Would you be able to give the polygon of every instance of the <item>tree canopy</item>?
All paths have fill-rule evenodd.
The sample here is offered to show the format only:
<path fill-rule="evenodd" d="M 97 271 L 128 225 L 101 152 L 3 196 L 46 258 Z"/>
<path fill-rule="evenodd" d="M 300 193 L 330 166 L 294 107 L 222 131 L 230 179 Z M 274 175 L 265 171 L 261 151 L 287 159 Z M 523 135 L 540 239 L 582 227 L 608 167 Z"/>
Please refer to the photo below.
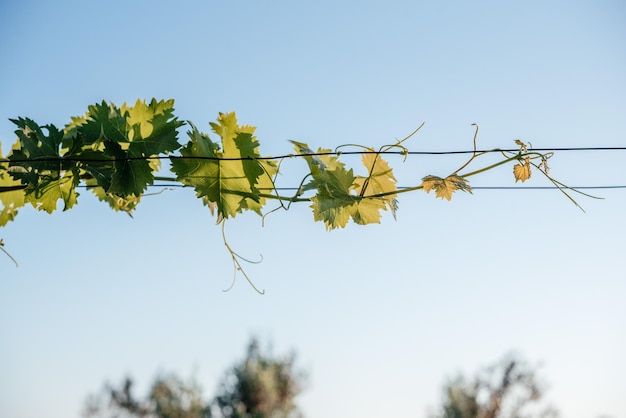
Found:
<path fill-rule="evenodd" d="M 537 376 L 536 370 L 520 357 L 516 355 L 509 354 L 499 362 L 485 369 L 469 380 L 461 375 L 449 381 L 444 387 L 442 404 L 438 412 L 430 418 L 554 418 L 559 417 L 557 411 L 549 406 L 542 405 L 541 401 L 544 394 L 544 389 Z"/>
<path fill-rule="evenodd" d="M 107 383 L 99 394 L 90 396 L 86 402 L 83 414 L 85 418 L 270 418 L 295 418 L 301 416 L 294 399 L 303 391 L 304 379 L 303 373 L 295 369 L 295 355 L 275 356 L 269 352 L 263 352 L 257 339 L 252 339 L 249 343 L 245 357 L 226 372 L 220 384 L 217 395 L 211 400 L 204 399 L 202 389 L 194 379 L 185 381 L 174 374 L 165 375 L 156 377 L 147 395 L 143 398 L 136 396 L 133 390 L 134 382 L 131 377 L 126 377 L 118 387 Z"/>

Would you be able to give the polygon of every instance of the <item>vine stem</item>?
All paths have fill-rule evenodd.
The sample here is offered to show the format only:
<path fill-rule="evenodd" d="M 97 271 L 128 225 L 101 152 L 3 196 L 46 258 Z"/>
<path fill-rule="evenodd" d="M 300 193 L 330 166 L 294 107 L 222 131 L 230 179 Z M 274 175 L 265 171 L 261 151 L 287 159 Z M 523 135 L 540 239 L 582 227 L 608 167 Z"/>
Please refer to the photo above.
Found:
<path fill-rule="evenodd" d="M 466 167 L 476 158 L 477 154 L 477 137 L 479 129 L 479 125 L 475 123 L 471 125 L 476 127 L 474 136 L 473 141 L 473 153 L 472 155 L 465 164 L 452 173 L 452 175 L 455 175 L 460 171 Z"/>
<path fill-rule="evenodd" d="M 467 177 L 482 173 L 489 170 L 505 164 L 523 157 L 525 154 L 520 153 L 512 157 L 506 159 L 499 162 L 480 169 L 467 174 L 459 175 L 461 177 Z M 423 185 L 418 185 L 420 186 L 409 187 L 398 190 L 391 192 L 379 193 L 379 194 L 364 196 L 364 198 L 375 198 L 384 197 L 392 195 L 405 193 L 418 190 L 423 189 Z M 458 173 L 458 170 L 453 174 Z M 467 167 L 467 164 L 463 165 Z"/>
<path fill-rule="evenodd" d="M 506 164 L 515 160 L 518 160 L 523 157 L 530 154 L 537 154 L 535 153 L 531 153 L 525 154 L 519 153 L 514 156 L 508 158 L 499 162 L 480 169 L 466 174 L 462 174 L 458 176 L 463 177 L 468 177 L 476 175 L 487 171 L 502 165 Z"/>
<path fill-rule="evenodd" d="M 4 247 L 4 243 L 2 239 L 0 239 L 0 250 L 2 251 L 15 263 L 16 267 L 19 267 L 18 263 L 14 257 L 8 252 L 2 247 Z"/>
<path fill-rule="evenodd" d="M 451 174 L 466 178 L 477 175 L 513 161 L 519 160 L 527 156 L 541 157 L 543 154 L 533 151 L 524 153 L 520 152 L 501 161 L 471 172 L 464 174 L 458 174 L 458 172 L 467 167 L 472 160 L 479 156 L 489 153 L 503 151 L 499 149 L 495 149 L 482 152 L 476 152 L 476 142 L 478 131 L 478 124 L 472 124 L 476 129 L 474 137 L 474 153 L 470 159 L 462 166 Z M 291 196 L 283 196 L 279 194 L 263 193 L 259 193 L 257 197 L 292 203 L 305 202 L 310 202 L 310 198 Z M 379 198 L 406 193 L 418 190 L 423 189 L 423 186 L 419 185 L 417 186 L 409 187 L 393 191 L 370 195 L 358 196 L 361 198 Z M 176 178 L 170 177 L 155 176 L 154 179 L 160 181 L 180 181 Z M 234 190 L 224 190 L 223 192 L 249 197 L 247 193 Z M 401 142 L 409 138 L 419 130 L 419 129 L 414 132 L 399 142 Z M 556 181 L 542 171 L 543 175 L 544 173 L 552 183 Z M 228 243 L 225 242 L 228 249 Z M 577 202 L 573 202 L 578 206 Z M 377 154 L 380 152 L 373 152 Z"/>

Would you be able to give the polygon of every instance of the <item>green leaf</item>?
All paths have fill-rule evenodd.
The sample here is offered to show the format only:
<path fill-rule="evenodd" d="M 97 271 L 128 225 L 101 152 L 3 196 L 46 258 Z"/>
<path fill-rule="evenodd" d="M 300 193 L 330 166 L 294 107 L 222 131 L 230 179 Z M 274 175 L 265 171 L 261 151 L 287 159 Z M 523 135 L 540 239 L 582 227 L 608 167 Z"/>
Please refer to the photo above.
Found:
<path fill-rule="evenodd" d="M 14 132 L 18 135 L 17 143 L 13 148 L 8 158 L 10 162 L 11 174 L 14 178 L 22 181 L 22 183 L 37 188 L 42 176 L 48 176 L 52 173 L 57 173 L 61 170 L 67 168 L 67 163 L 63 164 L 59 161 L 60 157 L 59 153 L 60 149 L 60 145 L 63 139 L 63 133 L 57 129 L 54 125 L 48 125 L 41 127 L 36 123 L 30 119 L 26 118 L 10 119 L 19 128 Z M 43 129 L 47 131 L 48 135 L 44 134 Z"/>
<path fill-rule="evenodd" d="M 177 128 L 184 124 L 173 115 L 173 100 L 159 101 L 152 99 L 150 103 L 139 100 L 132 106 L 124 104 L 119 108 L 112 103 L 104 102 L 90 106 L 85 116 L 72 118 L 72 123 L 67 126 L 63 144 L 67 151 L 65 156 L 74 159 L 81 160 L 80 167 L 86 175 L 94 178 L 99 186 L 103 188 L 104 196 L 111 194 L 128 199 L 140 196 L 154 181 L 154 172 L 160 168 L 159 160 L 149 158 L 171 153 L 181 147 L 177 139 Z"/>
<path fill-rule="evenodd" d="M 144 101 L 137 100 L 134 106 L 129 107 L 124 104 L 121 108 L 122 114 L 127 114 L 127 127 L 129 140 L 133 142 L 130 146 L 137 155 L 150 156 L 169 153 L 174 151 L 182 146 L 178 143 L 177 136 L 177 128 L 185 124 L 173 116 L 174 106 L 173 108 L 174 100 L 171 99 L 167 101 L 162 100 L 157 102 L 154 98 L 148 106 Z"/>
<path fill-rule="evenodd" d="M 222 148 L 210 139 L 209 135 L 199 132 L 194 125 L 189 133 L 190 140 L 186 146 L 181 149 L 181 156 L 187 158 L 172 158 L 172 170 L 183 184 L 194 187 L 197 195 L 212 209 L 217 209 L 218 221 L 235 216 L 245 210 L 252 210 L 260 214 L 265 202 L 258 187 L 273 187 L 272 177 L 276 172 L 275 165 L 259 160 L 258 143 L 254 134 L 255 128 L 250 126 L 239 126 L 234 112 L 226 114 L 220 113 L 217 122 L 211 124 L 212 130 L 221 137 Z"/>
<path fill-rule="evenodd" d="M 307 144 L 295 141 L 289 141 L 294 145 L 294 149 L 297 154 L 301 155 L 305 154 L 303 157 L 308 164 L 310 173 L 314 178 L 324 171 L 340 168 L 344 168 L 345 166 L 335 155 L 331 155 L 332 151 L 333 150 L 320 148 L 316 152 L 309 148 Z M 310 182 L 303 186 L 303 190 L 316 189 L 314 182 Z M 321 155 L 306 155 L 307 154 L 323 154 Z"/>
<path fill-rule="evenodd" d="M 105 144 L 105 150 L 104 154 L 115 159 L 114 164 L 114 170 L 110 179 L 111 183 L 106 192 L 123 197 L 135 196 L 139 196 L 154 182 L 154 178 L 152 170 L 148 161 L 144 159 L 131 159 L 142 157 L 130 150 L 125 152 L 121 147 L 119 143 L 108 141 Z"/>
<path fill-rule="evenodd" d="M 18 212 L 19 208 L 25 205 L 24 191 L 19 189 L 15 190 L 0 192 L 0 203 L 2 204 L 0 210 L 0 226 L 6 225 L 9 221 L 13 221 Z M 0 172 L 0 187 L 9 187 L 21 184 L 19 182 L 11 179 L 9 175 Z"/>
<path fill-rule="evenodd" d="M 0 163 L 0 188 L 6 188 L 9 190 L 0 192 L 0 226 L 6 225 L 9 221 L 13 221 L 18 212 L 18 208 L 25 206 L 24 194 L 24 190 L 17 187 L 22 186 L 21 181 L 13 179 L 7 171 L 8 169 L 8 164 L 4 163 Z M 0 159 L 2 159 L 2 147 L 0 142 Z"/>
<path fill-rule="evenodd" d="M 378 154 L 363 154 L 363 163 L 369 171 L 369 177 L 355 177 L 352 170 L 346 170 L 345 165 L 334 155 L 330 155 L 331 150 L 319 148 L 317 152 L 312 151 L 306 143 L 291 141 L 295 147 L 295 151 L 299 154 L 329 154 L 327 155 L 304 155 L 303 157 L 307 162 L 312 178 L 302 190 L 317 189 L 317 194 L 311 198 L 315 221 L 324 221 L 325 225 L 328 230 L 346 226 L 350 218 L 358 224 L 380 223 L 380 210 L 390 209 L 394 215 L 397 208 L 396 197 L 394 193 L 380 197 L 367 197 L 373 195 L 397 191 L 394 175 L 390 167 Z M 358 190 L 359 194 L 354 193 Z"/>
<path fill-rule="evenodd" d="M 57 209 L 58 200 L 63 200 L 64 204 L 64 211 L 71 209 L 77 202 L 78 194 L 75 189 L 78 184 L 78 177 L 71 172 L 67 172 L 61 177 L 47 180 L 41 184 L 39 188 L 26 194 L 25 201 L 31 203 L 36 209 L 45 211 L 50 214 Z"/>
<path fill-rule="evenodd" d="M 78 169 L 75 162 L 64 160 L 59 154 L 61 144 L 63 140 L 63 133 L 53 125 L 39 126 L 33 121 L 29 119 L 20 118 L 13 121 L 19 128 L 15 131 L 18 137 L 17 142 L 8 158 L 10 162 L 8 170 L 12 177 L 27 186 L 22 192 L 23 203 L 29 202 L 37 209 L 52 213 L 57 207 L 57 203 L 60 198 L 64 203 L 64 210 L 71 208 L 76 202 L 78 194 L 75 189 L 78 183 Z M 48 134 L 43 133 L 45 129 Z"/>
<path fill-rule="evenodd" d="M 119 142 L 130 142 L 128 135 L 128 126 L 126 118 L 119 109 L 113 103 L 109 103 L 102 101 L 101 103 L 88 106 L 88 111 L 84 117 L 85 122 L 76 129 L 84 146 L 91 146 L 94 150 L 98 149 L 100 144 L 104 141 Z"/>
<path fill-rule="evenodd" d="M 95 179 L 86 180 L 87 185 L 99 200 L 108 203 L 111 208 L 116 211 L 121 211 L 125 212 L 132 217 L 132 213 L 139 203 L 141 199 L 141 196 L 136 196 L 120 197 L 106 192 L 105 189 L 96 185 Z"/>
<path fill-rule="evenodd" d="M 106 155 L 103 151 L 95 151 L 91 149 L 86 149 L 75 155 L 80 155 L 82 162 L 79 166 L 85 174 L 83 177 L 86 177 L 86 182 L 91 186 L 95 186 L 96 184 L 104 189 L 105 191 L 110 189 L 113 175 L 116 169 L 115 164 L 110 155 Z M 95 184 L 92 182 L 89 180 L 95 180 Z"/>
<path fill-rule="evenodd" d="M 352 170 L 346 170 L 342 167 L 338 167 L 332 170 L 325 169 L 318 172 L 314 177 L 313 183 L 317 188 L 317 194 L 311 198 L 314 216 L 314 220 L 319 221 L 324 221 L 327 230 L 345 227 L 350 218 L 355 212 L 357 208 L 357 198 L 350 194 L 355 180 Z"/>

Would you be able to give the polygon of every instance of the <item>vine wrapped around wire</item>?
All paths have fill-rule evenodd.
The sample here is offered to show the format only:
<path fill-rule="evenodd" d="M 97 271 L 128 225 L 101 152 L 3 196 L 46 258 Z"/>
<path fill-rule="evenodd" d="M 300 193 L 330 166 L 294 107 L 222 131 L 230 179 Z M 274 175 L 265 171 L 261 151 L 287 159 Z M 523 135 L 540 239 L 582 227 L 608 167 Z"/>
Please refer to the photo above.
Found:
<path fill-rule="evenodd" d="M 530 178 L 533 168 L 541 173 L 579 208 L 570 191 L 593 197 L 567 186 L 549 175 L 548 159 L 554 154 L 534 151 L 517 139 L 518 151 L 502 150 L 477 151 L 478 126 L 476 124 L 471 156 L 463 165 L 445 177 L 426 175 L 418 185 L 399 188 L 391 166 L 382 156 L 396 153 L 406 161 L 410 153 L 405 143 L 422 128 L 423 124 L 405 138 L 377 148 L 356 144 L 341 145 L 333 150 L 321 148 L 314 151 L 306 143 L 293 141 L 294 153 L 276 157 L 261 156 L 254 126 L 239 125 L 235 113 L 220 113 L 216 121 L 210 123 L 212 135 L 199 131 L 193 123 L 180 121 L 174 114 L 174 100 L 152 100 L 148 103 L 138 100 L 133 106 L 103 102 L 89 106 L 85 116 L 73 117 L 62 130 L 50 124 L 41 126 L 29 118 L 13 119 L 17 139 L 7 157 L 0 156 L 0 227 L 14 220 L 20 208 L 28 204 L 41 211 L 52 213 L 60 202 L 65 212 L 77 203 L 80 188 L 86 188 L 115 210 L 131 215 L 150 186 L 163 181 L 194 189 L 197 197 L 211 210 L 219 225 L 245 211 L 253 211 L 263 216 L 281 209 L 288 210 L 293 203 L 307 202 L 312 209 L 314 220 L 323 222 L 328 230 L 345 227 L 349 221 L 362 225 L 381 222 L 381 212 L 389 210 L 395 219 L 398 208 L 398 195 L 418 190 L 434 191 L 436 197 L 449 200 L 456 191 L 472 192 L 468 178 L 512 162 L 515 181 L 524 182 Z M 283 195 L 276 182 L 282 163 L 297 156 L 306 162 L 307 171 L 293 195 Z M 495 163 L 464 173 L 480 156 L 499 152 L 504 158 Z M 360 154 L 364 175 L 357 174 L 339 159 L 344 154 Z M 241 271 L 251 284 L 239 261 L 249 261 L 234 252 L 224 237 L 224 243 L 233 260 L 235 272 Z M 156 176 L 164 159 L 170 162 L 171 177 Z M 179 143 L 178 130 L 184 125 L 189 126 L 187 143 Z M 268 201 L 277 202 L 277 207 L 264 212 Z M 16 263 L 0 242 L 0 249 Z"/>

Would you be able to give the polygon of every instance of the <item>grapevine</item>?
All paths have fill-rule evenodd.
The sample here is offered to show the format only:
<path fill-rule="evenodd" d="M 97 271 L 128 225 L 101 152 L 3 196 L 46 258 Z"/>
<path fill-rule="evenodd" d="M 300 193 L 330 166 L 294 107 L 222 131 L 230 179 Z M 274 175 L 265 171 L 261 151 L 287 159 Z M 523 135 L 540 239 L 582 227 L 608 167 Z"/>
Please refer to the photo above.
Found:
<path fill-rule="evenodd" d="M 0 227 L 14 220 L 20 208 L 30 204 L 37 210 L 53 213 L 60 203 L 65 212 L 78 203 L 79 188 L 85 188 L 113 209 L 131 215 L 155 181 L 166 181 L 193 188 L 196 195 L 221 224 L 245 211 L 252 211 L 264 217 L 280 209 L 287 210 L 295 203 L 309 203 L 315 221 L 323 222 L 327 230 L 345 227 L 349 221 L 361 225 L 380 223 L 382 211 L 390 211 L 395 218 L 400 194 L 421 190 L 434 193 L 437 198 L 450 200 L 456 191 L 472 192 L 468 178 L 505 164 L 512 164 L 515 181 L 526 182 L 535 169 L 549 180 L 577 206 L 570 192 L 583 193 L 556 180 L 549 173 L 548 160 L 554 153 L 534 151 L 521 141 L 515 140 L 520 149 L 514 152 L 498 149 L 477 152 L 476 144 L 478 129 L 476 124 L 471 157 L 460 167 L 445 177 L 426 175 L 415 186 L 399 188 L 391 166 L 382 156 L 399 153 L 406 160 L 409 153 L 406 143 L 423 125 L 406 137 L 377 149 L 357 144 L 345 144 L 333 150 L 321 148 L 314 151 L 307 143 L 292 141 L 293 153 L 275 157 L 261 155 L 253 126 L 239 124 L 235 113 L 220 113 L 215 122 L 210 123 L 212 135 L 198 130 L 192 122 L 182 122 L 174 113 L 174 100 L 152 100 L 148 103 L 139 99 L 131 106 L 124 104 L 119 107 L 105 101 L 89 106 L 85 116 L 73 117 L 62 130 L 51 124 L 41 125 L 28 118 L 10 119 L 16 126 L 17 139 L 6 158 L 0 153 Z M 276 182 L 282 164 L 295 156 L 305 161 L 307 171 L 293 195 L 284 195 Z M 365 176 L 358 175 L 341 160 L 342 154 L 360 154 Z M 465 172 L 480 156 L 500 152 L 501 161 Z M 240 270 L 252 285 L 239 261 L 249 261 L 234 252 L 224 237 L 224 243 L 233 260 L 236 272 Z M 163 161 L 169 161 L 171 177 L 156 176 Z M 183 126 L 187 126 L 187 143 L 181 144 L 177 135 Z M 16 264 L 0 239 L 0 249 Z M 269 210 L 265 209 L 270 200 L 279 205 Z"/>

